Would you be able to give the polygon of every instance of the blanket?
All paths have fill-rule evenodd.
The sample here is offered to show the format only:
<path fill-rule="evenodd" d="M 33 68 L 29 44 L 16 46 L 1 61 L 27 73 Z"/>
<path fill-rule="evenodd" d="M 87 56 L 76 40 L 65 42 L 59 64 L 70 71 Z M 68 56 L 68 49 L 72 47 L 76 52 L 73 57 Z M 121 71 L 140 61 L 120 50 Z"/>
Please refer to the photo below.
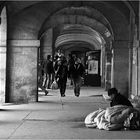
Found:
<path fill-rule="evenodd" d="M 131 111 L 131 108 L 127 106 L 123 105 L 116 105 L 116 106 L 105 108 L 107 109 L 102 109 L 100 108 L 97 110 L 87 115 L 85 119 L 85 123 L 86 127 L 102 129 L 107 130 L 117 130 L 123 128 L 124 121 L 126 120 Z"/>

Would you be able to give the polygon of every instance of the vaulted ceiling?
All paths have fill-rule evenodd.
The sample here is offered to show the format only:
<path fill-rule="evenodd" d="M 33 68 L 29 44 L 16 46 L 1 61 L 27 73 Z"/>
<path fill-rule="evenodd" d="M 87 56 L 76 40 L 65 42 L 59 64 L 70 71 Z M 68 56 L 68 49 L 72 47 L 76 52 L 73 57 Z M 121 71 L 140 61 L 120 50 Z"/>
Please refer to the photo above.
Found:
<path fill-rule="evenodd" d="M 55 43 L 56 47 L 60 47 L 68 46 L 64 48 L 69 49 L 70 47 L 74 47 L 75 45 L 80 44 L 80 46 L 86 46 L 86 49 L 90 49 L 92 47 L 95 49 L 100 49 L 101 45 L 113 39 L 122 39 L 126 40 L 130 37 L 125 33 L 129 30 L 127 28 L 129 24 L 130 15 L 130 11 L 134 13 L 136 18 L 136 24 L 138 24 L 138 1 L 96 1 L 48 1 L 37 0 L 35 1 L 4 1 L 0 2 L 0 11 L 5 4 L 7 7 L 8 18 L 9 24 L 9 29 L 10 31 L 8 37 L 10 39 L 16 39 L 20 38 L 25 39 L 40 39 L 45 33 L 46 35 L 49 28 L 56 28 L 58 32 L 56 37 L 56 41 Z"/>

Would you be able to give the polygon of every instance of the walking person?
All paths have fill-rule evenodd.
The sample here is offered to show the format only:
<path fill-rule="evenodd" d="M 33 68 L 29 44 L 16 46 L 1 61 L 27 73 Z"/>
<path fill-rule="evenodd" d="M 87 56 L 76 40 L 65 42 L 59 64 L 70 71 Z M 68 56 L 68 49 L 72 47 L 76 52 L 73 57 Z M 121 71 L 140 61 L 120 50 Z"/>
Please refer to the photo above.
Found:
<path fill-rule="evenodd" d="M 52 57 L 53 56 L 49 55 L 47 56 L 47 60 L 45 64 L 45 68 L 46 78 L 44 84 L 44 88 L 50 89 L 50 87 L 53 81 L 54 70 L 53 65 Z"/>
<path fill-rule="evenodd" d="M 41 60 L 38 65 L 38 84 L 39 88 L 41 88 L 42 90 L 44 78 L 44 65 L 42 60 Z"/>
<path fill-rule="evenodd" d="M 60 58 L 57 54 L 54 59 L 53 64 L 54 72 L 56 73 L 57 70 L 59 65 Z"/>
<path fill-rule="evenodd" d="M 68 57 L 68 71 L 69 71 L 71 66 L 74 65 L 75 62 L 73 57 L 72 54 L 69 54 Z M 73 85 L 72 79 L 73 78 L 69 77 L 70 81 L 70 85 Z"/>
<path fill-rule="evenodd" d="M 47 92 L 46 88 L 44 88 L 44 83 L 46 79 L 45 68 L 45 61 L 43 60 L 41 60 L 38 66 L 38 86 L 41 90 L 45 92 L 45 96 L 46 95 L 48 94 L 48 90 Z"/>
<path fill-rule="evenodd" d="M 84 67 L 81 63 L 80 59 L 78 58 L 76 58 L 75 61 L 74 65 L 71 66 L 69 70 L 69 76 L 67 77 L 71 77 L 73 81 L 74 88 L 74 92 L 75 96 L 79 97 L 80 93 L 80 89 L 82 84 L 82 78 L 85 71 Z"/>
<path fill-rule="evenodd" d="M 59 80 L 56 81 L 58 82 L 58 86 L 60 90 L 60 93 L 61 97 L 65 97 L 66 86 L 67 80 L 68 69 L 67 62 L 66 58 L 63 56 L 61 56 L 60 59 L 56 74 L 55 78 Z"/>

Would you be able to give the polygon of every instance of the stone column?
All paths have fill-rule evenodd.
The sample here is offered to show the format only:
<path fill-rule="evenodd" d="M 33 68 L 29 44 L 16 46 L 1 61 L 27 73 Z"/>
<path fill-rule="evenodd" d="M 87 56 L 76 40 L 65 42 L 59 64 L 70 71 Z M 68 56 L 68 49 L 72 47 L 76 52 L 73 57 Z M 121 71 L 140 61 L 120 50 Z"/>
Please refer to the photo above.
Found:
<path fill-rule="evenodd" d="M 107 91 L 110 87 L 111 89 L 111 61 L 112 55 L 110 50 L 107 46 L 106 49 L 106 57 L 105 70 L 105 88 Z"/>
<path fill-rule="evenodd" d="M 56 29 L 57 28 L 53 28 L 52 43 L 52 55 L 54 60 L 55 50 L 56 52 L 55 46 L 56 36 L 57 38 L 56 34 L 57 36 Z"/>
<path fill-rule="evenodd" d="M 1 19 L 0 26 L 0 103 L 4 103 L 5 101 L 5 93 L 6 77 L 6 53 L 7 49 L 6 51 L 7 34 L 7 20 L 6 11 L 6 7 L 4 7 L 1 13 L 0 21 Z"/>
<path fill-rule="evenodd" d="M 19 103 L 23 103 L 34 102 L 38 101 L 37 82 L 37 68 L 38 52 L 38 48 L 40 44 L 39 40 L 8 40 L 7 55 L 7 62 L 6 89 L 6 102 Z"/>
<path fill-rule="evenodd" d="M 140 96 L 140 47 L 138 49 L 138 67 L 137 65 L 138 77 L 137 85 L 138 91 L 138 96 Z M 140 41 L 139 44 L 140 45 Z"/>
<path fill-rule="evenodd" d="M 119 41 L 120 40 L 113 42 L 114 54 L 114 85 L 119 91 L 120 92 L 126 96 L 128 96 L 129 79 L 129 48 L 127 47 L 128 45 L 128 41 L 123 40 Z"/>
<path fill-rule="evenodd" d="M 46 33 L 41 39 L 40 44 L 40 55 L 42 60 L 46 60 L 47 59 L 47 55 L 52 55 L 52 29 L 49 29 Z"/>
<path fill-rule="evenodd" d="M 111 54 L 112 52 L 111 56 L 112 54 L 111 63 L 111 87 L 114 87 L 114 50 L 112 46 Z"/>
<path fill-rule="evenodd" d="M 137 53 L 138 59 L 137 57 L 138 61 L 137 69 L 138 75 L 138 79 L 137 84 L 138 90 L 137 88 L 139 97 L 140 95 L 140 11 L 139 13 L 139 24 L 138 28 L 139 26 L 138 31 L 138 53 L 137 51 L 138 55 Z M 140 1 L 139 3 L 139 11 L 140 9 Z"/>
<path fill-rule="evenodd" d="M 6 46 L 4 46 L 0 45 L 0 103 L 4 103 L 5 101 L 5 88 L 6 74 Z"/>
<path fill-rule="evenodd" d="M 101 49 L 101 73 L 100 71 L 101 75 L 101 87 L 104 88 L 105 88 L 105 47 L 104 45 Z"/>
<path fill-rule="evenodd" d="M 52 55 L 54 56 L 55 55 L 57 50 L 59 49 L 57 48 L 56 47 L 56 40 L 60 33 L 60 30 L 62 30 L 56 27 L 52 29 L 54 30 L 53 31 L 52 44 Z"/>
<path fill-rule="evenodd" d="M 133 44 L 134 36 L 134 32 L 135 18 L 131 10 L 130 12 L 130 19 L 129 23 L 130 21 L 129 26 L 129 45 L 128 43 L 129 49 L 129 92 L 128 96 L 130 96 L 132 93 L 132 74 L 133 62 L 132 64 L 133 60 Z"/>
<path fill-rule="evenodd" d="M 134 40 L 133 43 L 133 55 L 132 70 L 132 94 L 136 96 L 137 94 L 138 96 L 138 50 L 139 46 L 138 37 L 137 30 L 137 26 L 135 26 Z"/>
<path fill-rule="evenodd" d="M 137 68 L 138 74 L 138 79 L 137 83 L 138 87 L 138 94 L 140 97 L 140 11 L 139 13 L 139 24 L 138 28 L 139 26 L 138 33 L 138 47 L 139 45 L 138 50 L 138 55 L 137 53 L 138 59 L 138 64 Z M 140 9 L 140 1 L 139 3 L 139 11 Z"/>

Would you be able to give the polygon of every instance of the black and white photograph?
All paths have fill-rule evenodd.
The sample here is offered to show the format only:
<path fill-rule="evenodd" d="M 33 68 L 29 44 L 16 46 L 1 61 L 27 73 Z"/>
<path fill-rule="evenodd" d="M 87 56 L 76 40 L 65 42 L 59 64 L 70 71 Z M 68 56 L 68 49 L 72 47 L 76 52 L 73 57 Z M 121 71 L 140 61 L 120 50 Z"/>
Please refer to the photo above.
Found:
<path fill-rule="evenodd" d="M 82 140 L 115 139 L 119 140 L 124 139 L 140 139 L 140 0 L 45 0 L 0 0 L 0 140 Z"/>

